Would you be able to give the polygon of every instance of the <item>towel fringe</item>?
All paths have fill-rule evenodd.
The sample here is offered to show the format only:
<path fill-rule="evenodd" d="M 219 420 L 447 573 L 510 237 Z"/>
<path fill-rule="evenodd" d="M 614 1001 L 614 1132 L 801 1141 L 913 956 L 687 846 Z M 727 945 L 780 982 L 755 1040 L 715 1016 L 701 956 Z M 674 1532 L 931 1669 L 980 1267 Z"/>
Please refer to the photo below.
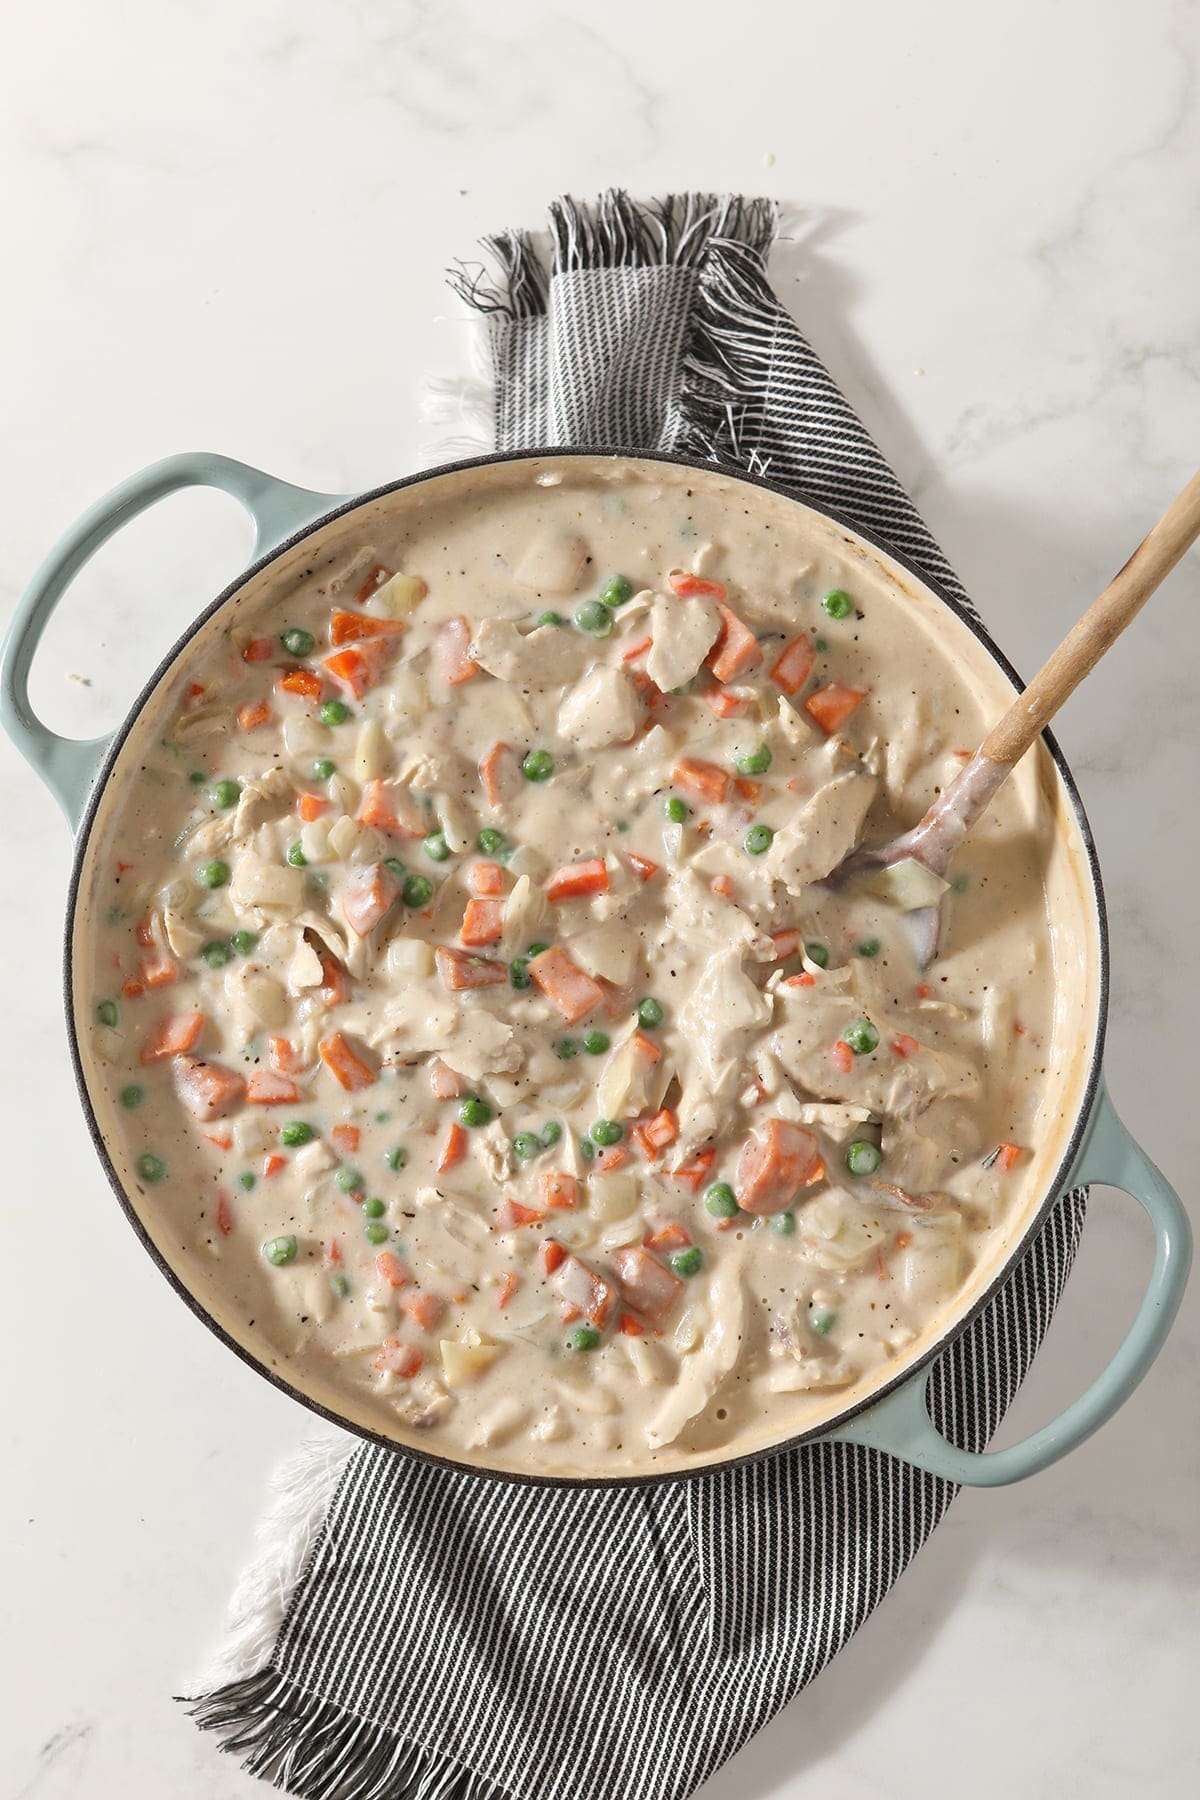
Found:
<path fill-rule="evenodd" d="M 446 272 L 450 287 L 469 306 L 479 313 L 501 316 L 511 321 L 539 316 L 546 312 L 548 288 L 547 274 L 529 233 L 507 230 L 480 239 L 480 245 L 495 268 L 490 276 L 486 265 L 457 262 Z"/>
<path fill-rule="evenodd" d="M 768 471 L 769 461 L 749 441 L 761 434 L 761 413 L 769 385 L 780 322 L 779 305 L 767 281 L 764 247 L 724 238 L 709 243 L 684 352 L 682 381 L 670 447 L 701 459 L 736 465 L 760 476 Z"/>
<path fill-rule="evenodd" d="M 218 1733 L 221 1750 L 241 1757 L 246 1771 L 303 1800 L 508 1800 L 507 1792 L 444 1755 L 365 1719 L 332 1702 L 320 1700 L 270 1666 L 185 1702 L 200 1728 Z"/>

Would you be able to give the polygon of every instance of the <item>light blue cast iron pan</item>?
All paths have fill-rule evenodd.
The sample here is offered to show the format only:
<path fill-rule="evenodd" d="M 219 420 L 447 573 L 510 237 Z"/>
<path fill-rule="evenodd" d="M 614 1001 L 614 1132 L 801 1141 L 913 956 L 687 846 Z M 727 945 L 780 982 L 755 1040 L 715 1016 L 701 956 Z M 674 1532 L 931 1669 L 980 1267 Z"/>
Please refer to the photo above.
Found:
<path fill-rule="evenodd" d="M 1107 1008 L 1108 950 L 1104 903 L 1094 846 L 1077 790 L 1058 747 L 1047 733 L 1045 743 L 1070 799 L 1088 860 L 1100 962 L 1094 1039 L 1079 1108 L 1056 1179 L 990 1285 L 929 1345 L 921 1359 L 833 1422 L 752 1455 L 771 1454 L 816 1437 L 873 1446 L 954 1482 L 982 1486 L 1010 1483 L 1049 1466 L 1096 1431 L 1132 1393 L 1161 1349 L 1183 1296 L 1192 1251 L 1189 1222 L 1176 1193 L 1122 1125 L 1106 1093 L 1101 1066 Z M 52 550 L 23 595 L 4 643 L 0 673 L 0 721 L 59 802 L 76 834 L 76 854 L 68 899 L 65 970 L 68 1029 L 80 1095 L 96 1148 L 116 1193 L 139 1236 L 181 1296 L 224 1342 L 274 1383 L 332 1422 L 415 1456 L 444 1460 L 378 1436 L 302 1392 L 231 1337 L 160 1256 L 112 1164 L 87 1088 L 74 1024 L 72 942 L 83 858 L 102 788 L 126 777 L 121 751 L 140 711 L 204 622 L 286 549 L 364 504 L 442 475 L 502 462 L 590 453 L 576 449 L 484 457 L 421 474 L 351 498 L 303 490 L 225 457 L 198 452 L 155 463 L 113 490 L 79 519 Z M 976 1455 L 949 1444 L 932 1424 L 926 1401 L 931 1363 L 993 1297 L 1062 1193 L 1094 1181 L 1122 1190 L 1144 1209 L 1155 1231 L 1155 1259 L 1147 1290 L 1129 1332 L 1105 1369 L 1056 1419 L 1012 1447 Z M 163 497 L 190 486 L 211 486 L 236 497 L 248 511 L 255 528 L 254 561 L 184 634 L 149 681 L 124 723 L 109 737 L 73 742 L 52 732 L 33 714 L 28 695 L 29 670 L 46 622 L 80 568 L 117 529 Z M 833 522 L 907 571 L 967 627 L 1018 689 L 1021 682 L 978 623 L 909 564 L 845 520 Z M 723 469 L 721 474 L 796 499 L 771 483 Z M 678 1478 L 665 1474 L 614 1478 L 596 1485 Z M 629 453 L 639 459 L 682 463 L 684 459 Z"/>

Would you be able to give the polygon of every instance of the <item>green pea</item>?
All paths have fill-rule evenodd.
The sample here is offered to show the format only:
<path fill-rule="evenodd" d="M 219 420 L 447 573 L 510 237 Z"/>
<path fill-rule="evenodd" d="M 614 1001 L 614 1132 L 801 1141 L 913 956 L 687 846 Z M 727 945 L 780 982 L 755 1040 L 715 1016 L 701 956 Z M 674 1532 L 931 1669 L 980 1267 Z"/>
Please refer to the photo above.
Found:
<path fill-rule="evenodd" d="M 876 957 L 881 949 L 881 940 L 877 937 L 872 936 L 861 940 L 855 946 L 856 953 L 861 957 L 869 959 Z"/>
<path fill-rule="evenodd" d="M 778 1236 L 793 1236 L 796 1227 L 796 1223 L 793 1213 L 785 1211 L 772 1215 L 769 1222 L 771 1228 Z"/>
<path fill-rule="evenodd" d="M 253 1171 L 247 1170 L 241 1172 L 238 1177 L 238 1183 L 241 1188 L 247 1192 L 252 1191 L 256 1184 L 256 1176 Z"/>
<path fill-rule="evenodd" d="M 735 758 L 735 765 L 740 774 L 747 776 L 755 776 L 765 773 L 770 767 L 772 760 L 772 752 L 767 744 L 763 743 L 752 750 Z"/>
<path fill-rule="evenodd" d="M 373 1116 L 376 1123 L 380 1124 L 388 1122 L 391 1116 L 389 1112 L 385 1111 L 376 1111 Z"/>
<path fill-rule="evenodd" d="M 552 755 L 544 749 L 535 749 L 527 753 L 521 761 L 521 770 L 526 779 L 532 782 L 540 783 L 549 780 L 555 772 L 555 764 Z"/>
<path fill-rule="evenodd" d="M 852 1174 L 860 1177 L 872 1175 L 879 1168 L 882 1158 L 881 1149 L 869 1140 L 854 1140 L 847 1149 L 845 1160 L 847 1167 Z"/>
<path fill-rule="evenodd" d="M 232 960 L 233 952 L 229 944 L 224 942 L 214 940 L 204 945 L 201 951 L 201 957 L 209 968 L 214 969 L 223 967 Z"/>
<path fill-rule="evenodd" d="M 403 880 L 407 874 L 406 865 L 397 857 L 388 857 L 383 860 L 382 866 L 387 869 L 399 879 Z"/>
<path fill-rule="evenodd" d="M 966 892 L 969 886 L 969 878 L 967 874 L 963 873 L 959 873 L 952 877 L 950 884 L 952 891 L 959 894 Z"/>
<path fill-rule="evenodd" d="M 612 612 L 600 600 L 583 602 L 575 612 L 575 622 L 580 629 L 594 636 L 607 636 L 613 629 Z"/>
<path fill-rule="evenodd" d="M 703 1267 L 704 1259 L 702 1250 L 694 1245 L 672 1253 L 669 1258 L 670 1265 L 676 1274 L 688 1278 L 698 1274 Z"/>
<path fill-rule="evenodd" d="M 748 855 L 757 856 L 764 854 L 769 848 L 773 840 L 774 834 L 770 827 L 762 824 L 757 824 L 750 827 L 744 839 L 744 847 Z"/>
<path fill-rule="evenodd" d="M 288 848 L 286 855 L 287 862 L 294 867 L 302 868 L 307 866 L 307 860 L 301 844 L 298 840 Z"/>
<path fill-rule="evenodd" d="M 128 1084 L 120 1091 L 120 1102 L 126 1109 L 132 1109 L 140 1105 L 144 1097 L 144 1090 L 139 1084 Z"/>
<path fill-rule="evenodd" d="M 626 603 L 632 598 L 634 591 L 633 583 L 624 575 L 613 575 L 602 587 L 599 594 L 599 601 L 608 608 L 618 607 Z"/>
<path fill-rule="evenodd" d="M 187 778 L 190 784 L 197 786 L 202 785 L 207 778 L 206 773 L 201 770 L 194 770 L 189 773 Z"/>
<path fill-rule="evenodd" d="M 321 722 L 328 726 L 335 726 L 345 723 L 351 716 L 350 709 L 344 702 L 335 699 L 324 702 L 319 709 L 319 715 Z"/>
<path fill-rule="evenodd" d="M 493 1108 L 479 1096 L 466 1096 L 461 1101 L 458 1110 L 459 1121 L 465 1127 L 471 1128 L 487 1126 L 493 1119 Z"/>
<path fill-rule="evenodd" d="M 248 954 L 256 947 L 259 935 L 246 929 L 240 929 L 233 933 L 230 942 L 232 948 L 239 956 Z"/>
<path fill-rule="evenodd" d="M 369 1197 L 362 1202 L 362 1214 L 369 1219 L 381 1218 L 387 1209 L 385 1203 L 382 1199 L 375 1197 Z"/>
<path fill-rule="evenodd" d="M 432 881 L 426 876 L 414 873 L 405 876 L 402 894 L 403 903 L 411 909 L 419 908 L 427 904 L 432 896 L 434 889 Z"/>
<path fill-rule="evenodd" d="M 483 827 L 477 835 L 477 847 L 482 854 L 489 856 L 494 856 L 505 847 L 506 840 L 504 832 L 492 827 Z"/>
<path fill-rule="evenodd" d="M 527 1161 L 537 1156 L 542 1148 L 542 1144 L 537 1134 L 527 1131 L 517 1132 L 512 1141 L 513 1152 L 520 1161 Z"/>
<path fill-rule="evenodd" d="M 232 779 L 223 779 L 215 783 L 209 793 L 213 806 L 220 810 L 227 810 L 236 805 L 242 791 L 240 783 Z"/>
<path fill-rule="evenodd" d="M 292 627 L 281 633 L 281 641 L 284 649 L 291 657 L 302 658 L 310 655 L 315 645 L 315 639 L 312 633 L 302 628 Z"/>
<path fill-rule="evenodd" d="M 347 1297 L 350 1292 L 350 1284 L 346 1276 L 339 1271 L 335 1271 L 330 1277 L 330 1289 L 337 1298 L 342 1299 Z"/>
<path fill-rule="evenodd" d="M 567 1061 L 574 1059 L 578 1055 L 580 1046 L 578 1040 L 571 1037 L 565 1037 L 556 1041 L 554 1045 L 555 1054 L 560 1060 Z"/>
<path fill-rule="evenodd" d="M 812 941 L 805 944 L 804 953 L 808 960 L 818 967 L 824 969 L 828 966 L 829 958 L 829 952 L 826 946 L 818 941 Z"/>
<path fill-rule="evenodd" d="M 653 996 L 646 996 L 639 1003 L 636 1010 L 638 1020 L 640 1025 L 648 1029 L 654 1029 L 662 1024 L 665 1016 L 665 1010 L 661 1002 Z"/>
<path fill-rule="evenodd" d="M 837 1315 L 833 1312 L 822 1310 L 810 1312 L 810 1325 L 813 1332 L 820 1336 L 828 1335 L 836 1321 Z"/>
<path fill-rule="evenodd" d="M 665 800 L 663 809 L 666 817 L 671 823 L 680 824 L 685 823 L 690 815 L 690 810 L 686 803 L 678 796 L 672 795 Z"/>
<path fill-rule="evenodd" d="M 580 1153 L 584 1160 L 589 1161 L 593 1159 L 596 1153 L 595 1146 L 587 1136 L 579 1140 L 579 1145 Z"/>
<path fill-rule="evenodd" d="M 342 1193 L 353 1193 L 361 1190 L 365 1185 L 363 1176 L 360 1171 L 348 1165 L 342 1165 L 335 1173 L 335 1184 Z"/>
<path fill-rule="evenodd" d="M 285 1265 L 293 1261 L 298 1253 L 298 1241 L 294 1234 L 284 1234 L 263 1242 L 261 1253 L 268 1262 L 277 1267 Z"/>
<path fill-rule="evenodd" d="M 617 1144 L 624 1137 L 624 1126 L 618 1121 L 603 1118 L 594 1122 L 590 1129 L 590 1135 L 594 1142 L 605 1147 Z"/>
<path fill-rule="evenodd" d="M 854 602 L 845 590 L 835 589 L 825 595 L 822 602 L 823 609 L 828 616 L 837 620 L 846 619 L 855 609 Z"/>
<path fill-rule="evenodd" d="M 704 1202 L 707 1211 L 716 1218 L 733 1218 L 740 1210 L 731 1184 L 721 1181 L 712 1184 L 706 1191 Z"/>
<path fill-rule="evenodd" d="M 197 872 L 197 878 L 201 885 L 210 889 L 217 889 L 225 886 L 230 877 L 229 866 L 222 860 L 212 860 L 201 865 Z"/>
<path fill-rule="evenodd" d="M 314 778 L 324 781 L 330 779 L 336 772 L 336 764 L 328 758 L 319 758 L 312 764 L 312 771 Z"/>
<path fill-rule="evenodd" d="M 821 654 L 825 654 L 829 647 L 828 642 L 823 636 L 817 636 L 814 640 L 815 649 Z"/>
<path fill-rule="evenodd" d="M 407 1150 L 402 1146 L 394 1146 L 384 1153 L 384 1161 L 389 1168 L 396 1171 L 404 1167 L 407 1161 Z"/>
<path fill-rule="evenodd" d="M 549 1120 L 542 1128 L 540 1135 L 540 1142 L 544 1148 L 553 1148 L 562 1138 L 562 1125 L 556 1120 Z"/>
<path fill-rule="evenodd" d="M 98 1022 L 102 1025 L 111 1028 L 116 1028 L 119 1023 L 119 1009 L 116 1000 L 106 999 L 99 1002 L 96 1007 L 96 1014 Z"/>
<path fill-rule="evenodd" d="M 581 1325 L 574 1328 L 569 1334 L 567 1340 L 568 1349 L 578 1352 L 590 1352 L 596 1350 L 602 1342 L 601 1333 L 591 1325 Z"/>
<path fill-rule="evenodd" d="M 529 989 L 532 984 L 528 971 L 528 959 L 523 957 L 513 958 L 510 964 L 510 981 L 513 988 L 519 990 Z"/>
<path fill-rule="evenodd" d="M 538 615 L 535 623 L 539 626 L 561 627 L 566 623 L 560 614 L 549 609 Z"/>
<path fill-rule="evenodd" d="M 167 1165 L 163 1160 L 153 1153 L 145 1152 L 138 1158 L 136 1166 L 139 1177 L 144 1181 L 151 1184 L 161 1181 L 167 1173 Z"/>
<path fill-rule="evenodd" d="M 426 855 L 432 860 L 438 863 L 448 860 L 451 854 L 449 846 L 443 832 L 435 831 L 427 836 L 423 842 L 423 848 Z"/>
<path fill-rule="evenodd" d="M 869 1019 L 863 1018 L 852 1022 L 841 1032 L 841 1038 L 855 1054 L 863 1054 L 871 1052 L 877 1047 L 879 1040 L 878 1030 Z"/>
<path fill-rule="evenodd" d="M 544 953 L 550 946 L 539 941 L 529 944 L 526 951 L 526 957 L 531 960 Z"/>
<path fill-rule="evenodd" d="M 583 1048 L 588 1054 L 595 1055 L 602 1054 L 609 1049 L 611 1040 L 608 1035 L 598 1030 L 591 1030 L 583 1037 Z"/>

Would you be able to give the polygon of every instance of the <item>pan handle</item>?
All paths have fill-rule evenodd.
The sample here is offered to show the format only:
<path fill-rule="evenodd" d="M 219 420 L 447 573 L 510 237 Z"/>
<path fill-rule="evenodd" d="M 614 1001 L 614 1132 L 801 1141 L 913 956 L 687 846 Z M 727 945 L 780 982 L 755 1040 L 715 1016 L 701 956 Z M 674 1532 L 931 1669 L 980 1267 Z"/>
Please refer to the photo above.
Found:
<path fill-rule="evenodd" d="M 344 503 L 347 496 L 324 494 L 293 486 L 228 457 L 195 451 L 166 458 L 133 475 L 98 501 L 62 536 L 29 583 L 12 618 L 0 656 L 0 723 L 57 799 L 73 828 L 78 824 L 112 734 L 84 741 L 60 737 L 37 718 L 29 700 L 28 679 L 35 653 L 50 616 L 79 570 L 119 528 L 155 503 L 180 489 L 201 485 L 220 489 L 240 501 L 255 525 L 254 560 L 280 543 L 301 527 Z"/>
<path fill-rule="evenodd" d="M 1155 1230 L 1155 1263 L 1137 1315 L 1115 1355 L 1087 1389 L 1055 1419 L 1015 1445 L 993 1452 L 973 1453 L 951 1445 L 933 1425 L 926 1402 L 930 1370 L 925 1368 L 894 1392 L 829 1435 L 826 1441 L 853 1442 L 886 1451 L 929 1473 L 967 1486 L 990 1487 L 1014 1482 L 1044 1469 L 1077 1447 L 1110 1418 L 1140 1383 L 1163 1345 L 1181 1301 L 1191 1262 L 1191 1228 L 1180 1198 L 1122 1125 L 1101 1081 L 1084 1143 L 1064 1191 L 1095 1181 L 1121 1190 L 1142 1205 Z"/>

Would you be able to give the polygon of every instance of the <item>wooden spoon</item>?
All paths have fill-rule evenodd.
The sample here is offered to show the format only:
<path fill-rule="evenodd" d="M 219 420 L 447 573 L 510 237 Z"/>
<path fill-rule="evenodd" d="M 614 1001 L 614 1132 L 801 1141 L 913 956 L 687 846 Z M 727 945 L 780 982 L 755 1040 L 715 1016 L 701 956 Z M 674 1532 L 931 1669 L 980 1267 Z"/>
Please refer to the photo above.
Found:
<path fill-rule="evenodd" d="M 941 879 L 954 855 L 1015 766 L 1061 706 L 1129 624 L 1161 582 L 1200 535 L 1200 477 L 1197 473 L 1000 719 L 965 766 L 914 827 L 885 844 L 853 851 L 827 878 L 829 885 L 838 886 L 904 860 L 913 860 Z M 940 922 L 940 904 L 934 902 L 905 914 L 920 967 L 926 967 L 936 953 Z"/>

